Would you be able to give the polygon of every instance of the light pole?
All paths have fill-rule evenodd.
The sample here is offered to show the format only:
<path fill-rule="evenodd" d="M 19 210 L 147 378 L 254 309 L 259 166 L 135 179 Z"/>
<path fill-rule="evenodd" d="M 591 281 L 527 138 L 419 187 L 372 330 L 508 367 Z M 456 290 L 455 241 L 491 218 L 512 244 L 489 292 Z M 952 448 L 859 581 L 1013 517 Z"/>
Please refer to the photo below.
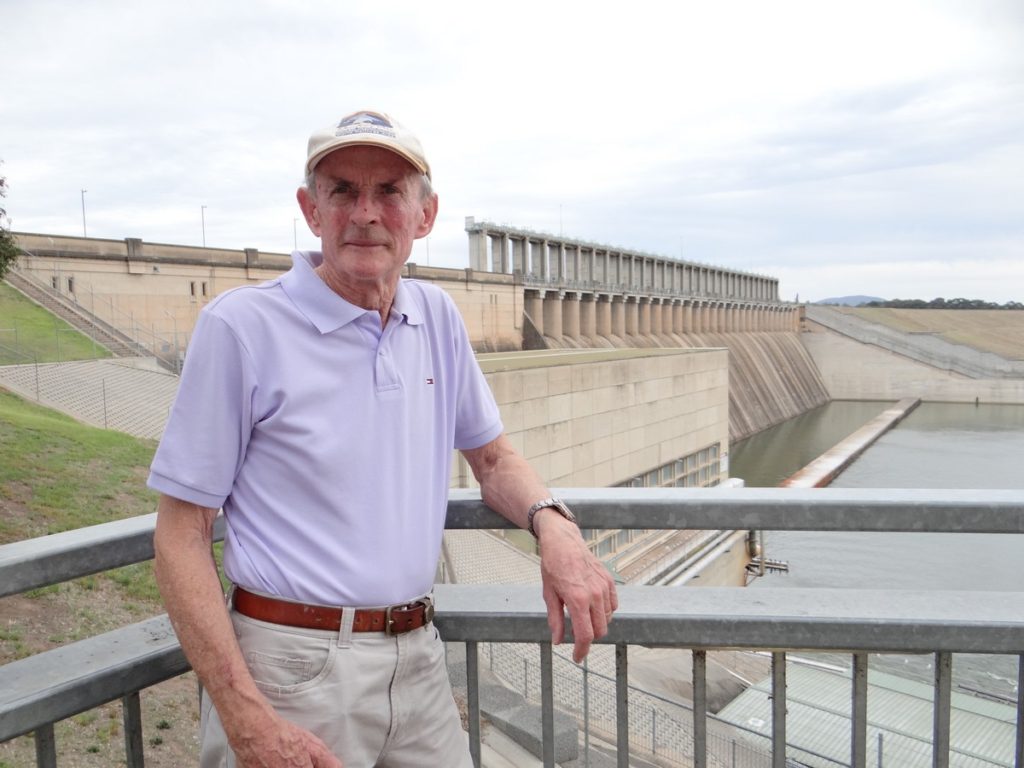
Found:
<path fill-rule="evenodd" d="M 202 232 L 202 243 L 204 248 L 206 247 L 205 228 L 205 213 L 206 205 L 201 205 Z"/>
<path fill-rule="evenodd" d="M 86 222 L 86 216 L 85 207 L 84 196 L 87 191 L 86 189 L 81 189 L 81 199 L 82 215 L 83 233 L 83 237 L 87 237 Z"/>

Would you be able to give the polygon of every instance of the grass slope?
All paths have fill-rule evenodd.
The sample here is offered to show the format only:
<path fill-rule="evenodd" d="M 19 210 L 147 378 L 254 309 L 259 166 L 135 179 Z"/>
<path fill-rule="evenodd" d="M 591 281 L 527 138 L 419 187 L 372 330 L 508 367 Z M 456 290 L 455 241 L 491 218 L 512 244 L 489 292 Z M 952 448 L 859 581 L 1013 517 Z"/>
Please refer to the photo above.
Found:
<path fill-rule="evenodd" d="M 21 539 L 153 512 L 157 495 L 145 487 L 145 477 L 157 443 L 116 432 L 89 427 L 59 413 L 34 405 L 0 389 L 0 544 Z M 149 561 L 0 600 L 0 664 L 163 613 Z M 155 768 L 173 768 L 196 764 L 196 684 L 193 675 L 186 675 L 142 692 L 146 765 Z M 95 768 L 125 764 L 120 705 L 115 703 L 78 715 L 55 725 L 59 764 Z M 29 735 L 0 745 L 0 768 L 35 765 L 34 742 Z"/>
<path fill-rule="evenodd" d="M 0 281 L 0 365 L 20 364 L 35 361 L 42 362 L 56 362 L 111 357 L 110 352 L 73 328 L 65 322 L 31 301 L 6 283 Z"/>

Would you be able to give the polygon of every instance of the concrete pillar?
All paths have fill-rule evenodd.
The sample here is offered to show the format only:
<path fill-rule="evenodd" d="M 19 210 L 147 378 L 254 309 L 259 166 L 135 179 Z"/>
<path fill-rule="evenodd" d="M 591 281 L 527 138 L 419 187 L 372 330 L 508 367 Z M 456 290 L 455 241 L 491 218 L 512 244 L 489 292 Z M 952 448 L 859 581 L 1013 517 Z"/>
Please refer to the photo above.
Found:
<path fill-rule="evenodd" d="M 570 247 L 566 254 L 566 260 L 568 276 L 569 280 L 581 280 L 581 271 L 582 267 L 581 260 L 581 247 L 577 244 Z"/>
<path fill-rule="evenodd" d="M 626 297 L 621 294 L 616 294 L 611 297 L 611 313 L 612 334 L 620 338 L 624 338 L 626 334 Z"/>
<path fill-rule="evenodd" d="M 649 297 L 639 297 L 637 302 L 638 304 L 638 328 L 636 332 L 642 336 L 647 336 L 651 334 L 651 305 L 652 299 Z"/>
<path fill-rule="evenodd" d="M 629 336 L 636 336 L 639 331 L 639 298 L 633 295 L 625 297 L 625 334 Z"/>
<path fill-rule="evenodd" d="M 526 274 L 527 256 L 527 250 L 529 246 L 528 239 L 516 239 L 511 241 L 512 257 L 512 262 L 511 266 L 513 274 L 517 273 L 521 275 Z"/>
<path fill-rule="evenodd" d="M 668 299 L 662 299 L 661 309 L 662 321 L 661 325 L 663 334 L 668 335 L 678 332 L 676 325 L 676 310 L 678 302 Z"/>
<path fill-rule="evenodd" d="M 563 326 L 562 311 L 563 305 L 560 291 L 546 291 L 543 298 L 543 321 L 544 333 L 547 337 L 558 340 L 562 339 L 562 330 Z"/>
<path fill-rule="evenodd" d="M 608 337 L 613 334 L 612 313 L 612 297 L 608 294 L 602 294 L 596 297 L 595 321 L 596 335 L 603 337 Z"/>
<path fill-rule="evenodd" d="M 540 261 L 539 265 L 540 269 L 539 273 L 542 279 L 546 282 L 551 282 L 550 249 L 549 243 L 546 239 L 539 243 Z"/>
<path fill-rule="evenodd" d="M 524 313 L 529 316 L 535 326 L 540 334 L 544 336 L 543 299 L 541 292 L 536 290 L 524 290 Z"/>
<path fill-rule="evenodd" d="M 568 337 L 574 339 L 580 339 L 580 294 L 577 292 L 565 292 L 562 302 L 562 333 L 564 337 Z"/>
<path fill-rule="evenodd" d="M 469 231 L 470 264 L 470 268 L 476 271 L 484 272 L 488 271 L 487 247 L 488 241 L 488 237 L 486 231 Z"/>
<path fill-rule="evenodd" d="M 663 326 L 661 308 L 661 299 L 652 297 L 649 301 L 649 322 L 650 328 L 649 333 L 657 336 L 661 334 L 663 330 Z"/>
<path fill-rule="evenodd" d="M 505 274 L 509 273 L 509 255 L 508 251 L 509 239 L 507 234 L 503 233 L 491 237 L 492 257 L 492 272 L 500 274 Z"/>
<path fill-rule="evenodd" d="M 580 338 L 586 340 L 591 340 L 596 338 L 598 334 L 597 330 L 596 315 L 597 304 L 596 297 L 593 293 L 581 293 L 579 303 L 579 326 Z"/>
<path fill-rule="evenodd" d="M 672 302 L 671 307 L 672 320 L 671 327 L 671 332 L 677 335 L 685 332 L 685 304 L 683 300 L 677 299 Z"/>

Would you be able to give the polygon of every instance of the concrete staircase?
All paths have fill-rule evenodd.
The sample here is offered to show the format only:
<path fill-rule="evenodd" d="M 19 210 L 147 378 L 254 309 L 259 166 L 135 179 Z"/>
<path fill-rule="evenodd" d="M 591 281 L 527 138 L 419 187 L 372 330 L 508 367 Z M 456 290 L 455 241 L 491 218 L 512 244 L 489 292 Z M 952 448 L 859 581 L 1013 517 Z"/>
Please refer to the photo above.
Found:
<path fill-rule="evenodd" d="M 136 343 L 128 336 L 83 308 L 75 302 L 48 286 L 44 285 L 12 268 L 7 274 L 5 279 L 11 286 L 48 311 L 64 320 L 73 327 L 94 340 L 116 357 L 135 357 L 148 355 L 149 352 Z"/>

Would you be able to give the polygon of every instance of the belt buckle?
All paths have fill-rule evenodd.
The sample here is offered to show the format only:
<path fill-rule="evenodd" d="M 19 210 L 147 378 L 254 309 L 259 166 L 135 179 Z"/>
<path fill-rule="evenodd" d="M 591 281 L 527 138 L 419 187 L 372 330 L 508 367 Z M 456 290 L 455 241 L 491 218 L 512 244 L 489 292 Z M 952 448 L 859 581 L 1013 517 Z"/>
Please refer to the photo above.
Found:
<path fill-rule="evenodd" d="M 394 621 L 392 614 L 395 609 L 403 610 L 414 610 L 416 606 L 422 605 L 424 610 L 424 617 L 423 626 L 429 624 L 433 619 L 435 611 L 432 599 L 428 596 L 408 604 L 397 606 L 388 606 L 385 610 L 385 622 L 384 631 L 387 636 L 393 636 L 396 634 L 393 629 Z"/>

